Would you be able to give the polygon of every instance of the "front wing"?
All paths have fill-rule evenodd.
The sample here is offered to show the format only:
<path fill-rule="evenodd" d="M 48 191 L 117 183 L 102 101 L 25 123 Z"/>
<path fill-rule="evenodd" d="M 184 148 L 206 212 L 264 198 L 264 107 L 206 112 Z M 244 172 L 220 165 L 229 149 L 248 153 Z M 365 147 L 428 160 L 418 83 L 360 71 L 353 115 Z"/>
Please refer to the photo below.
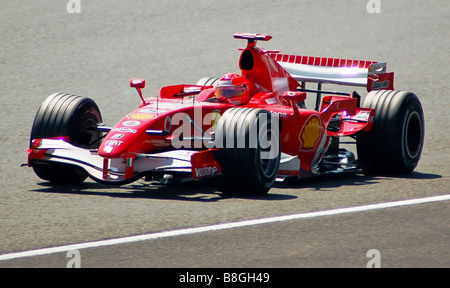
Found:
<path fill-rule="evenodd" d="M 99 156 L 96 150 L 83 149 L 72 145 L 63 139 L 37 139 L 33 141 L 32 149 L 28 150 L 28 166 L 33 166 L 34 164 L 45 163 L 49 164 L 54 163 L 72 165 L 84 169 L 91 178 L 96 181 L 105 184 L 120 185 L 133 182 L 145 176 L 153 174 L 175 174 L 192 175 L 193 179 L 215 176 L 221 174 L 221 169 L 218 161 L 212 156 L 213 150 L 196 151 L 188 150 L 174 150 L 166 152 L 151 154 L 136 154 L 128 157 L 107 159 Z"/>
<path fill-rule="evenodd" d="M 67 142 L 67 139 L 61 138 L 49 138 L 47 139 L 37 139 L 33 140 L 32 148 L 28 150 L 28 166 L 32 166 L 38 164 L 63 164 L 76 166 L 82 168 L 89 176 L 93 180 L 100 183 L 112 185 L 121 185 L 133 182 L 145 176 L 152 175 L 180 175 L 187 179 L 193 180 L 218 176 L 222 174 L 222 169 L 216 157 L 218 149 L 211 149 L 199 151 L 178 149 L 165 152 L 149 154 L 136 154 L 131 157 L 115 158 L 108 159 L 99 156 L 96 150 L 91 150 L 77 147 Z M 300 161 L 297 156 L 293 156 L 281 153 L 279 177 L 283 178 L 287 176 L 298 175 L 300 170 Z"/>

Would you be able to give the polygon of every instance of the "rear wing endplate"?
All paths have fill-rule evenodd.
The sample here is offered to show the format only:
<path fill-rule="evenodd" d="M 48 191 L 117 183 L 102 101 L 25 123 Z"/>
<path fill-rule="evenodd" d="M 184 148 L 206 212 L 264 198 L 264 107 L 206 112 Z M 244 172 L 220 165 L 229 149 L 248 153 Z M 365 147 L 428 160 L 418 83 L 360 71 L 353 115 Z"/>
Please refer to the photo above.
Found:
<path fill-rule="evenodd" d="M 386 63 L 382 63 L 371 61 L 365 61 L 320 57 L 292 55 L 273 53 L 269 55 L 275 60 L 295 79 L 300 82 L 309 82 L 324 83 L 353 86 L 366 87 L 368 91 L 377 90 L 393 90 L 394 74 L 393 72 L 386 73 Z"/>

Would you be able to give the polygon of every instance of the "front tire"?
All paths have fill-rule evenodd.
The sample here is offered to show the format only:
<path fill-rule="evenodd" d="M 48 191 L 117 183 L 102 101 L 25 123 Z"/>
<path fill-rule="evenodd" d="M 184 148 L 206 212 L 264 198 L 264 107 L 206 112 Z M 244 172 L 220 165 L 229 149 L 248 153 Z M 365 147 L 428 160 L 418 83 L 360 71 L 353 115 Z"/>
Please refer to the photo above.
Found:
<path fill-rule="evenodd" d="M 99 147 L 100 132 L 95 131 L 96 125 L 102 121 L 101 114 L 98 107 L 94 101 L 90 98 L 66 94 L 57 93 L 49 96 L 41 105 L 36 114 L 31 131 L 30 142 L 30 146 L 33 139 L 67 136 L 70 138 L 70 143 L 78 147 L 89 149 L 95 149 Z M 56 184 L 81 184 L 87 177 L 86 172 L 80 168 L 72 165 L 43 163 L 32 163 L 32 167 L 38 177 Z"/>
<path fill-rule="evenodd" d="M 231 108 L 226 111 L 219 120 L 216 126 L 215 135 L 215 139 L 216 147 L 222 148 L 219 161 L 222 168 L 222 176 L 219 184 L 219 188 L 225 195 L 236 195 L 261 196 L 266 195 L 273 185 L 278 174 L 281 152 L 279 138 L 279 128 L 272 121 L 270 112 L 262 109 L 240 108 Z"/>
<path fill-rule="evenodd" d="M 417 165 L 420 159 L 423 147 L 424 135 L 424 118 L 422 106 L 417 96 L 411 92 L 399 91 L 382 90 L 371 92 L 367 95 L 362 107 L 375 109 L 375 115 L 372 129 L 368 132 L 360 132 L 357 136 L 357 150 L 360 163 L 364 172 L 368 174 L 409 174 L 413 172 Z"/>

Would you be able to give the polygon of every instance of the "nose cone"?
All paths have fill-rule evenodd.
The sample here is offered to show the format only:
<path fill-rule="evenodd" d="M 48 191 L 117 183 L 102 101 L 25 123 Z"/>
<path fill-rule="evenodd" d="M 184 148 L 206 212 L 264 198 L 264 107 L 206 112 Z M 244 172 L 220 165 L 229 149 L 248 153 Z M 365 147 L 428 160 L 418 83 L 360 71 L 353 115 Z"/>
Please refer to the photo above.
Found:
<path fill-rule="evenodd" d="M 103 142 L 100 146 L 98 152 L 101 157 L 108 158 L 116 158 L 121 157 L 126 154 L 128 149 L 127 149 L 129 145 L 126 145 L 131 141 L 126 141 L 126 139 L 112 139 L 118 135 L 124 135 L 119 133 L 115 133 L 110 137 L 109 137 L 103 141 Z"/>
<path fill-rule="evenodd" d="M 136 111 L 129 114 L 125 117 L 110 131 L 101 144 L 98 151 L 99 155 L 106 158 L 115 158 L 122 157 L 131 151 L 128 150 L 132 144 L 135 143 L 139 136 L 146 131 L 147 128 L 156 117 L 156 115 L 149 113 L 144 113 Z"/>

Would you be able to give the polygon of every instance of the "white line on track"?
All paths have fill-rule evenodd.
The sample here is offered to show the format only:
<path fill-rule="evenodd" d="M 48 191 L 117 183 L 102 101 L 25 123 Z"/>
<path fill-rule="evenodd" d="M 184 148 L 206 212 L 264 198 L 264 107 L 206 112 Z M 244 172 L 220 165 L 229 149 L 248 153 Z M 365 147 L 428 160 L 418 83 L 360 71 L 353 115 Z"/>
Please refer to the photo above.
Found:
<path fill-rule="evenodd" d="M 292 220 L 327 216 L 366 211 L 421 204 L 426 203 L 450 200 L 450 194 L 445 195 L 389 202 L 342 208 L 321 211 L 311 212 L 265 218 L 226 223 L 199 227 L 180 229 L 174 230 L 120 238 L 104 240 L 46 248 L 6 254 L 0 255 L 0 261 L 58 253 L 73 250 L 99 247 L 115 245 L 171 237 L 214 231 L 272 223 Z"/>

